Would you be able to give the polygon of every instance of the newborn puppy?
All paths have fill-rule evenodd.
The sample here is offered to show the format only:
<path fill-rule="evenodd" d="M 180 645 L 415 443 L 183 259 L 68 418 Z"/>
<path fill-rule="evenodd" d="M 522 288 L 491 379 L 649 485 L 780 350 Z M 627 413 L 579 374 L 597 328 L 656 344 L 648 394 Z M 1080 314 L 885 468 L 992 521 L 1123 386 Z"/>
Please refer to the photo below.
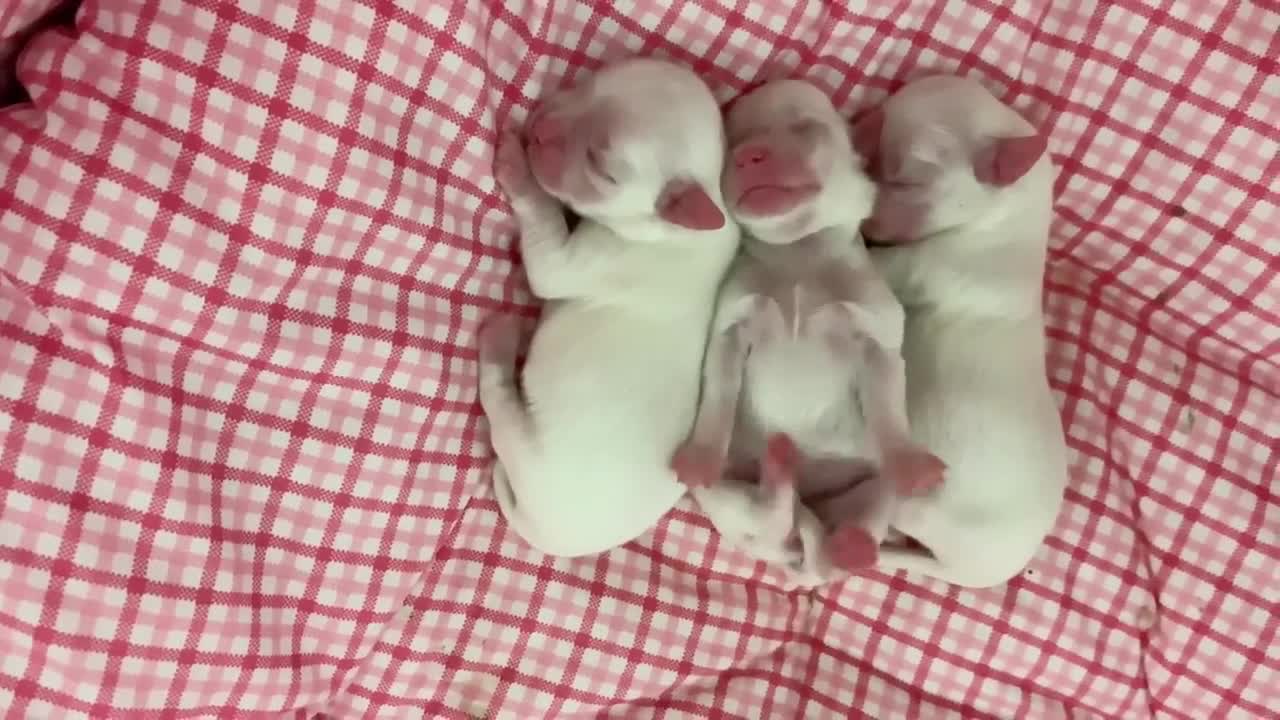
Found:
<path fill-rule="evenodd" d="M 1043 134 L 973 80 L 941 75 L 910 84 L 856 124 L 854 136 L 880 185 L 874 212 L 863 228 L 868 241 L 888 246 L 873 250 L 873 257 L 908 310 L 903 353 L 906 359 L 908 408 L 914 438 L 940 456 L 948 467 L 945 484 L 934 494 L 901 502 L 892 525 L 924 546 L 881 548 L 880 567 L 927 574 L 959 585 L 978 587 L 1000 584 L 1023 570 L 1056 520 L 1067 476 L 1063 429 L 1046 377 L 1041 291 L 1052 205 L 1052 168 Z"/>
<path fill-rule="evenodd" d="M 797 445 L 801 496 L 848 485 L 861 456 L 880 466 L 859 488 L 857 503 L 845 507 L 843 516 L 830 518 L 825 552 L 836 566 L 848 570 L 873 566 L 899 494 L 925 492 L 941 480 L 942 464 L 911 441 L 906 417 L 903 364 L 899 352 L 903 330 L 903 309 L 872 265 L 858 236 L 858 226 L 871 209 L 874 186 L 856 166 L 846 125 L 824 93 L 806 82 L 787 80 L 770 83 L 737 100 L 725 119 L 731 150 L 721 183 L 732 215 L 743 224 L 747 236 L 722 288 L 706 354 L 701 402 L 693 432 L 672 462 L 715 523 L 716 505 L 735 489 L 719 487 L 727 462 L 732 479 L 747 473 L 766 452 L 766 438 L 782 432 Z M 737 528 L 716 522 L 718 530 L 759 556 L 769 553 L 750 537 L 751 519 L 740 515 Z M 802 537 L 822 537 L 814 529 L 817 519 L 792 500 Z M 802 548 L 807 571 L 821 572 L 820 547 Z"/>
<path fill-rule="evenodd" d="M 532 292 L 548 301 L 532 342 L 523 374 L 523 400 L 514 382 L 518 332 L 512 320 L 492 321 L 481 330 L 479 392 L 498 459 L 492 476 L 497 500 L 508 522 L 527 542 L 546 553 L 564 556 L 591 555 L 630 541 L 654 525 L 685 492 L 667 463 L 695 417 L 702 358 L 717 287 L 738 245 L 738 228 L 726 221 L 718 183 L 725 143 L 717 103 L 704 83 L 687 70 L 652 59 L 635 59 L 612 65 L 585 82 L 553 94 L 529 119 L 527 155 L 514 135 L 499 141 L 496 173 L 521 230 L 521 249 Z M 570 236 L 559 202 L 565 203 L 584 219 Z"/>

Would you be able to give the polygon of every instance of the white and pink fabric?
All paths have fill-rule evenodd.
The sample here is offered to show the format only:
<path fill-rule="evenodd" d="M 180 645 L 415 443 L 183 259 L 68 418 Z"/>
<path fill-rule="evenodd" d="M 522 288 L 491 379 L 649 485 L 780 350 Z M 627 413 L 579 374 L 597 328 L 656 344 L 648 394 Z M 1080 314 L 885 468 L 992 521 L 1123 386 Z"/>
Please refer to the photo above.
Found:
<path fill-rule="evenodd" d="M 674 3 L 84 0 L 72 28 L 44 30 L 23 47 L 18 74 L 34 102 L 0 109 L 0 715 L 15 718 L 1090 718 L 1244 719 L 1280 716 L 1280 24 L 1274 2 L 922 2 L 844 3 L 714 0 Z M 1072 480 L 1059 524 L 1023 578 L 984 592 L 880 573 L 812 592 L 783 591 L 777 577 L 720 543 L 688 500 L 644 538 L 594 559 L 552 560 L 528 548 L 504 526 L 486 481 L 491 453 L 475 393 L 475 329 L 485 315 L 534 313 L 512 251 L 514 224 L 491 174 L 496 129 L 520 121 L 547 87 L 631 52 L 667 56 L 696 68 L 725 101 L 757 79 L 796 74 L 822 85 L 851 116 L 926 67 L 976 75 L 1045 127 L 1060 174 L 1046 289 L 1051 378 L 1068 432 Z M 0 36 L 12 37 L 21 12 L 2 10 Z"/>

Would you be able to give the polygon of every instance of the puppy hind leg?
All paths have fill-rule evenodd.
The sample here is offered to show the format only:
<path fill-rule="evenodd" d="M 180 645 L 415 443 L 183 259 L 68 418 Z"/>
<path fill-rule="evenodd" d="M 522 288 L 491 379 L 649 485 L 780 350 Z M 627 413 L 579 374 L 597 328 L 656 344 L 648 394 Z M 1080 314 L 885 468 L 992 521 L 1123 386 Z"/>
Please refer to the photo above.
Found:
<path fill-rule="evenodd" d="M 519 320 L 508 317 L 499 317 L 487 321 L 480 330 L 478 375 L 479 400 L 490 426 L 490 440 L 500 464 L 505 464 L 505 470 L 495 464 L 495 486 L 500 476 L 512 506 L 519 496 L 517 479 L 511 477 L 511 473 L 530 452 L 533 435 L 533 424 L 516 384 L 516 360 L 521 340 Z"/>
<path fill-rule="evenodd" d="M 760 462 L 759 492 L 765 511 L 765 521 L 769 528 L 778 530 L 777 536 L 784 537 L 791 533 L 796 499 L 796 485 L 799 453 L 792 440 L 786 434 L 776 433 L 769 437 L 765 452 Z"/>
<path fill-rule="evenodd" d="M 798 451 L 784 434 L 771 437 L 759 463 L 759 472 L 748 480 L 731 474 L 710 485 L 691 485 L 690 492 L 716 529 L 728 543 L 744 551 L 755 559 L 794 569 L 805 565 L 805 544 L 797 532 L 796 522 L 797 512 L 795 478 Z"/>
<path fill-rule="evenodd" d="M 833 564 L 827 551 L 826 530 L 818 516 L 802 502 L 799 493 L 800 454 L 788 435 L 777 433 L 768 438 L 765 452 L 760 460 L 760 478 L 758 490 L 765 508 L 763 525 L 773 542 L 780 546 L 787 566 L 803 585 L 816 585 L 828 578 Z"/>
<path fill-rule="evenodd" d="M 867 380 L 859 385 L 858 395 L 863 408 L 870 436 L 881 460 L 880 474 L 888 477 L 896 493 L 903 496 L 919 496 L 934 491 L 944 480 L 946 463 L 912 440 L 906 412 L 906 364 L 898 352 L 890 352 L 876 343 L 867 343 L 862 356 L 863 366 L 868 375 Z"/>
<path fill-rule="evenodd" d="M 797 520 L 798 503 L 797 476 L 800 460 L 799 451 L 788 435 L 776 432 L 768 438 L 765 451 L 760 460 L 758 485 L 756 491 L 761 509 L 761 522 L 757 537 L 759 542 L 777 544 L 786 560 L 787 564 L 797 569 L 805 565 L 806 543 L 800 532 L 801 528 Z"/>
<path fill-rule="evenodd" d="M 889 478 L 881 473 L 864 481 L 846 493 L 848 512 L 832 529 L 827 538 L 827 550 L 833 564 L 842 570 L 853 572 L 876 566 L 880 556 L 880 545 L 889 534 L 889 524 L 898 498 Z"/>
<path fill-rule="evenodd" d="M 879 547 L 870 531 L 854 522 L 846 522 L 833 530 L 827 537 L 827 551 L 834 566 L 849 572 L 853 572 L 874 567 L 879 559 Z"/>

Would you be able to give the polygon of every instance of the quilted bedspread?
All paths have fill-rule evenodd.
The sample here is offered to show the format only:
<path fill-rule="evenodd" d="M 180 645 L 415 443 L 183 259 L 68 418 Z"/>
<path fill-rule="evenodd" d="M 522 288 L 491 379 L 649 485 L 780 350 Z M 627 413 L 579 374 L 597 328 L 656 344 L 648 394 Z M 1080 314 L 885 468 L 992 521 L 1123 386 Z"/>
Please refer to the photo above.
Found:
<path fill-rule="evenodd" d="M 17 67 L 33 102 L 0 110 L 0 714 L 7 718 L 1033 718 L 1280 718 L 1280 10 L 1274 2 L 750 2 L 743 0 L 614 3 L 327 0 L 84 0 L 72 27 L 45 30 L 26 43 Z M 977 76 L 1046 129 L 1059 177 L 1045 292 L 1050 378 L 1068 432 L 1072 478 L 1059 523 L 1023 576 L 992 590 L 966 590 L 918 577 L 875 573 L 815 591 L 787 590 L 779 576 L 722 545 L 688 499 L 643 538 L 596 558 L 552 560 L 527 547 L 503 523 L 486 481 L 492 454 L 476 397 L 475 329 L 485 315 L 535 313 L 512 249 L 515 226 L 491 174 L 496 129 L 522 120 L 546 88 L 633 52 L 670 57 L 699 71 L 723 101 L 758 79 L 797 74 L 819 84 L 852 116 L 927 67 Z"/>

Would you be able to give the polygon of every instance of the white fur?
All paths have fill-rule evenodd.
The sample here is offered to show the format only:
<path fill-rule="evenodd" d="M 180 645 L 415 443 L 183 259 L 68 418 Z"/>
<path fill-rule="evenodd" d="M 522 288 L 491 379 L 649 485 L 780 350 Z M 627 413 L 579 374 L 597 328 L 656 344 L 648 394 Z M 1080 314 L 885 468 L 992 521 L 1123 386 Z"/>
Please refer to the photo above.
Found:
<path fill-rule="evenodd" d="M 628 167 L 613 195 L 575 207 L 585 218 L 566 243 L 552 213 L 560 210 L 545 193 L 507 189 L 521 229 L 524 255 L 532 289 L 549 301 L 532 342 L 523 375 L 525 402 L 521 404 L 510 381 L 509 351 L 482 352 L 481 394 L 499 460 L 493 475 L 498 502 L 509 523 L 528 543 L 552 555 L 577 556 L 598 553 L 632 540 L 652 527 L 686 491 L 669 468 L 670 457 L 694 420 L 705 340 L 716 288 L 737 246 L 738 229 L 729 221 L 720 230 L 690 231 L 657 219 L 653 207 L 657 188 L 676 175 L 702 183 L 718 205 L 723 139 L 716 103 L 703 83 L 686 70 L 654 60 L 633 60 L 606 69 L 561 104 L 570 107 L 608 96 L 626 108 L 626 120 L 612 139 L 613 161 Z"/>
<path fill-rule="evenodd" d="M 927 158 L 945 168 L 936 185 L 924 189 L 933 210 L 924 221 L 929 235 L 912 244 L 871 251 L 907 310 L 905 343 L 908 403 L 913 436 L 949 465 L 944 484 L 934 495 L 903 501 L 892 524 L 929 550 L 882 547 L 881 567 L 924 574 L 963 586 L 984 587 L 1005 582 L 1025 568 L 1056 521 L 1067 478 L 1066 451 L 1060 417 L 1047 382 L 1041 292 L 1052 204 L 1052 165 L 1047 152 L 1021 180 L 1003 189 L 979 186 L 959 157 L 981 137 L 1028 135 L 1034 128 L 973 81 L 946 77 L 917 81 L 886 102 L 883 150 Z"/>
<path fill-rule="evenodd" d="M 896 382 L 897 398 L 884 399 L 879 367 L 870 368 L 863 355 L 873 350 L 897 359 L 903 336 L 903 309 L 872 265 L 856 229 L 870 211 L 875 186 L 854 164 L 846 126 L 820 91 L 800 81 L 783 81 L 769 85 L 740 100 L 726 119 L 730 140 L 757 132 L 779 132 L 797 122 L 818 122 L 829 132 L 808 161 L 823 182 L 818 196 L 785 214 L 764 219 L 737 215 L 748 236 L 722 287 L 708 349 L 699 417 L 687 445 L 707 460 L 699 469 L 712 488 L 695 487 L 694 494 L 723 537 L 759 559 L 788 565 L 808 584 L 830 571 L 822 545 L 827 529 L 805 505 L 794 501 L 794 514 L 778 515 L 771 507 L 752 506 L 752 485 L 734 482 L 760 462 L 770 433 L 786 433 L 800 450 L 799 490 L 801 495 L 849 483 L 847 475 L 815 472 L 818 465 L 864 457 L 879 462 L 885 450 L 909 443 L 902 383 Z M 862 509 L 865 521 L 880 539 L 886 534 L 895 493 L 883 487 L 886 478 L 876 477 L 866 481 L 880 489 Z M 801 541 L 798 553 L 777 546 L 780 520 L 798 531 Z M 727 454 L 731 473 L 721 481 L 717 468 Z M 848 340 L 844 351 L 832 347 L 833 337 Z M 881 411 L 887 404 L 897 410 L 889 421 Z M 858 411 L 857 398 L 870 406 Z"/>

